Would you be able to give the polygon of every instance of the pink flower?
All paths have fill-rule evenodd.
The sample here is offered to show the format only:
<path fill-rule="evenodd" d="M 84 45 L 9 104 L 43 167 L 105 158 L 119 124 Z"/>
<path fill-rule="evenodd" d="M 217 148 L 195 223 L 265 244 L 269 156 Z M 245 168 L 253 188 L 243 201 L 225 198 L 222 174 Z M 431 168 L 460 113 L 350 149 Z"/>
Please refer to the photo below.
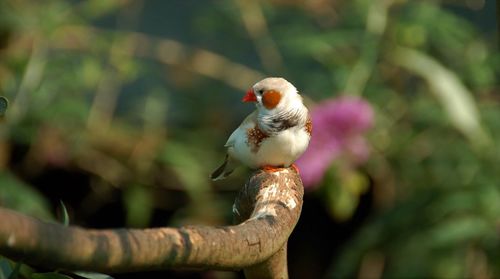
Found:
<path fill-rule="evenodd" d="M 328 100 L 321 103 L 314 107 L 311 112 L 313 125 L 313 129 L 311 141 L 307 150 L 296 163 L 300 170 L 301 176 L 305 187 L 311 187 L 317 185 L 322 179 L 325 173 L 334 160 L 338 159 L 343 154 L 347 160 L 349 164 L 358 165 L 366 161 L 369 157 L 370 149 L 363 135 L 372 125 L 374 116 L 372 108 L 365 100 L 354 97 L 340 97 L 340 98 Z"/>

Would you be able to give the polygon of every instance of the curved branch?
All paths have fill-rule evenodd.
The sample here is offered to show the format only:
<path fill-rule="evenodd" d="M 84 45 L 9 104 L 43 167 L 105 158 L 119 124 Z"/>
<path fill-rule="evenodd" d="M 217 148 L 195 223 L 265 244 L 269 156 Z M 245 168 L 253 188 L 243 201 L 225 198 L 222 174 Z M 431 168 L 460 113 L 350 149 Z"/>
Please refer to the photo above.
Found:
<path fill-rule="evenodd" d="M 195 226 L 176 228 L 95 230 L 72 226 L 68 227 L 58 224 L 46 223 L 7 209 L 0 209 L 0 254 L 29 263 L 45 267 L 106 272 L 109 273 L 180 268 L 225 269 L 234 270 L 249 267 L 250 273 L 254 270 L 267 270 L 267 277 L 273 276 L 280 268 L 268 268 L 277 260 L 271 256 L 285 254 L 285 272 L 281 266 L 281 275 L 286 278 L 286 242 L 298 220 L 302 205 L 303 187 L 299 176 L 291 167 L 272 173 L 258 171 L 253 174 L 239 194 L 233 208 L 236 220 L 245 222 L 238 225 L 222 227 Z"/>

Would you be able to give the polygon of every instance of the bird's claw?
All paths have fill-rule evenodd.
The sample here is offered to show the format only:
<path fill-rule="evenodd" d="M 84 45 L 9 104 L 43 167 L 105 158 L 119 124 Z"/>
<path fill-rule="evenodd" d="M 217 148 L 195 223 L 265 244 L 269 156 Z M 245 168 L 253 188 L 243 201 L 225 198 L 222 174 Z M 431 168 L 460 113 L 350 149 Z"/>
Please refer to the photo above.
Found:
<path fill-rule="evenodd" d="M 263 171 L 272 173 L 277 172 L 283 169 L 282 167 L 266 166 L 262 167 L 262 169 Z"/>
<path fill-rule="evenodd" d="M 286 168 L 284 167 L 267 166 L 263 166 L 265 167 L 262 167 L 262 170 L 266 172 L 272 173 L 280 171 Z M 295 172 L 300 173 L 299 168 L 294 164 L 293 163 L 290 167 L 294 169 Z"/>

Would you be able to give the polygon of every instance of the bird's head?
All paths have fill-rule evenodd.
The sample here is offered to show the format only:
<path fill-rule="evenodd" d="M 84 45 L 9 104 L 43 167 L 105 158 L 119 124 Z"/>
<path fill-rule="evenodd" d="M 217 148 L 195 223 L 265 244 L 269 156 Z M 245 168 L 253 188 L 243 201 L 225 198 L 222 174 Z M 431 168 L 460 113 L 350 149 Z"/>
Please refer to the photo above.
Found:
<path fill-rule="evenodd" d="M 243 102 L 255 102 L 258 109 L 261 110 L 263 109 L 269 111 L 280 110 L 295 106 L 295 105 L 302 104 L 302 99 L 297 90 L 292 84 L 283 78 L 269 77 L 258 82 L 249 89 L 243 99 Z"/>

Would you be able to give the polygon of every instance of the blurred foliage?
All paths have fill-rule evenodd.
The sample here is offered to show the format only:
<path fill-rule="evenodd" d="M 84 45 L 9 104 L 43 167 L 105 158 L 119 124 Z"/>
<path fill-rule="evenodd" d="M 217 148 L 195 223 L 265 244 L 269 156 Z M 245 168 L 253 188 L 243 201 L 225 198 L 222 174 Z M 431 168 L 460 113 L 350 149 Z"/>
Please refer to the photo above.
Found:
<path fill-rule="evenodd" d="M 207 176 L 223 157 L 223 144 L 229 134 L 252 109 L 239 103 L 241 93 L 260 78 L 269 75 L 284 76 L 299 88 L 311 106 L 317 101 L 344 94 L 359 95 L 370 101 L 376 112 L 376 124 L 369 137 L 372 147 L 371 160 L 359 169 L 345 169 L 341 161 L 336 162 L 318 190 L 307 194 L 322 202 L 330 215 L 330 224 L 354 217 L 362 197 L 369 197 L 370 210 L 330 260 L 329 276 L 336 278 L 366 277 L 379 278 L 493 278 L 499 276 L 500 152 L 496 142 L 500 135 L 500 115 L 498 85 L 500 57 L 491 38 L 494 31 L 492 1 L 399 0 L 313 1 L 276 0 L 270 1 L 228 0 L 222 1 L 61 1 L 0 1 L 0 94 L 10 100 L 10 106 L 0 127 L 0 204 L 48 220 L 55 220 L 52 213 L 63 201 L 72 223 L 93 227 L 131 226 L 140 227 L 202 223 L 216 225 L 229 223 L 234 194 L 247 177 L 240 171 L 222 183 L 212 184 Z M 15 265 L 0 258 L 0 279 L 13 270 Z M 491 19 L 489 28 L 470 21 L 478 14 Z M 307 263 L 319 258 L 289 249 Z M 54 274 L 35 273 L 31 278 L 56 278 Z M 298 267 L 291 265 L 291 274 L 300 274 Z"/>
<path fill-rule="evenodd" d="M 0 205 L 34 216 L 43 220 L 52 220 L 53 218 L 51 212 L 50 205 L 46 198 L 35 189 L 13 177 L 10 173 L 7 172 L 0 175 L 0 184 L 2 185 L 0 188 Z"/>

